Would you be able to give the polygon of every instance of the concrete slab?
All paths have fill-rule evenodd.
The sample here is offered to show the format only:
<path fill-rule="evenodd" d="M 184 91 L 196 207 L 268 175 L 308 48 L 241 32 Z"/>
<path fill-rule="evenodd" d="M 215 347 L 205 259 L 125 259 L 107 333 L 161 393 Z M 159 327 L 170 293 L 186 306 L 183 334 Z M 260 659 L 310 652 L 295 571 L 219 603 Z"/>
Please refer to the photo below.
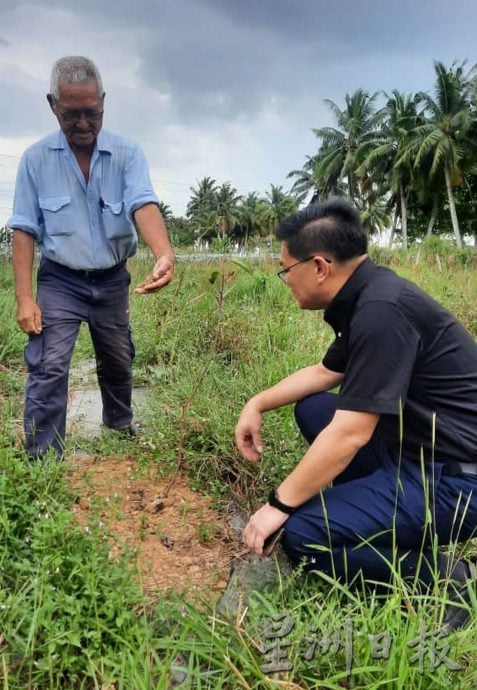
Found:
<path fill-rule="evenodd" d="M 96 382 L 95 359 L 89 359 L 80 362 L 71 369 L 67 414 L 67 433 L 90 438 L 98 438 L 102 432 L 102 402 L 100 392 Z M 147 387 L 133 389 L 133 408 L 135 415 L 140 418 L 141 414 L 146 408 L 149 391 Z"/>
<path fill-rule="evenodd" d="M 100 436 L 102 432 L 102 402 L 99 388 L 86 387 L 70 386 L 67 416 L 67 433 L 90 438 L 96 438 Z M 135 415 L 140 418 L 141 414 L 141 410 L 145 410 L 147 403 L 149 390 L 145 387 L 133 390 L 133 408 Z"/>

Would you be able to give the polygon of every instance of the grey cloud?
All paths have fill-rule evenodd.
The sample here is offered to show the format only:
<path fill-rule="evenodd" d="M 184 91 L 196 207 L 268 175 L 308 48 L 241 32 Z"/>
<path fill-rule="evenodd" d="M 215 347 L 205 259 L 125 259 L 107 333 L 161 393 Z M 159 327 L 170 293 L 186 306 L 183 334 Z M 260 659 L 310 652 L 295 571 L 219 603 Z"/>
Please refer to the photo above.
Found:
<path fill-rule="evenodd" d="M 134 0 L 84 0 L 79 4 L 70 0 L 36 0 L 33 6 L 44 9 L 45 16 L 55 8 L 78 19 L 79 32 L 98 24 L 111 33 L 127 28 L 135 43 L 134 59 L 139 59 L 138 76 L 144 86 L 171 97 L 163 109 L 175 121 L 212 127 L 233 120 L 249 122 L 275 97 L 284 111 L 301 110 L 312 120 L 305 107 L 326 97 L 339 101 L 349 91 L 362 86 L 372 91 L 395 88 L 412 89 L 432 87 L 432 57 L 447 61 L 468 56 L 451 54 L 462 45 L 472 45 L 477 8 L 472 0 L 460 0 L 458 10 L 449 14 L 450 0 L 402 0 L 399 4 L 377 0 L 256 0 Z M 27 7 L 21 0 L 3 0 L 1 14 L 7 8 L 11 18 L 16 8 Z M 428 83 L 418 82 L 423 72 L 423 54 L 427 62 Z M 413 69 L 412 58 L 421 62 Z M 405 72 L 400 66 L 405 59 Z"/>
<path fill-rule="evenodd" d="M 253 36 L 251 31 L 241 28 L 234 30 L 218 21 L 215 25 L 205 26 L 198 32 L 193 24 L 181 28 L 179 42 L 174 33 L 162 34 L 141 49 L 142 64 L 141 75 L 148 83 L 171 94 L 173 104 L 177 106 L 185 119 L 231 119 L 249 115 L 259 110 L 270 95 L 285 88 L 291 71 L 287 65 L 279 64 L 273 57 L 279 49 L 273 38 Z"/>
<path fill-rule="evenodd" d="M 0 100 L 0 137 L 36 135 L 39 130 L 45 132 L 55 129 L 55 123 L 46 100 L 43 82 L 33 81 L 30 76 L 25 74 L 18 69 L 10 68 L 7 73 L 5 69 L 0 71 L 0 92 L 2 96 Z"/>
<path fill-rule="evenodd" d="M 460 33 L 472 30 L 477 13 L 472 0 L 461 0 L 459 10 L 449 18 L 449 0 L 401 0 L 400 4 L 375 0 L 267 0 L 164 0 L 153 2 L 149 0 L 102 0 L 82 0 L 81 5 L 68 0 L 38 0 L 37 4 L 69 11 L 84 21 L 101 22 L 111 30 L 128 27 L 137 37 L 137 55 L 141 62 L 138 75 L 144 83 L 161 93 L 170 93 L 171 110 L 182 122 L 209 123 L 234 119 L 248 120 L 264 107 L 270 97 L 278 95 L 284 101 L 301 100 L 304 93 L 319 98 L 344 96 L 345 89 L 337 84 L 336 73 L 343 74 L 342 85 L 360 86 L 372 81 L 375 85 L 371 90 L 392 88 L 401 84 L 376 83 L 376 72 L 387 70 L 391 74 L 393 61 L 405 56 L 429 54 L 429 88 L 432 82 L 432 57 L 447 58 L 453 22 L 458 22 Z M 377 62 L 371 78 L 357 70 L 364 56 Z"/>
<path fill-rule="evenodd" d="M 109 29 L 129 27 L 137 36 L 137 54 L 141 62 L 138 76 L 149 86 L 170 94 L 172 104 L 177 115 L 185 120 L 203 121 L 211 119 L 221 120 L 251 116 L 261 108 L 271 94 L 284 89 L 293 72 L 289 59 L 278 59 L 280 52 L 277 36 L 259 27 L 247 26 L 200 0 L 164 0 L 160 3 L 152 3 L 148 0 L 138 0 L 132 5 L 129 0 L 105 0 L 101 3 L 85 0 L 79 5 L 69 0 L 45 0 L 44 7 L 66 10 L 86 21 L 104 21 Z"/>
<path fill-rule="evenodd" d="M 477 14 L 474 0 L 461 0 L 457 3 L 452 3 L 448 0 L 401 0 L 393 3 L 380 0 L 301 0 L 273 0 L 269 2 L 258 2 L 254 0 L 202 0 L 202 2 L 243 25 L 257 27 L 274 32 L 288 42 L 294 42 L 321 49 L 325 53 L 331 48 L 335 59 L 341 59 L 337 48 L 347 52 L 351 50 L 365 50 L 368 55 L 385 50 L 389 55 L 406 48 L 416 52 L 429 45 L 436 49 L 444 47 L 435 45 L 436 37 L 442 38 L 443 28 L 449 40 L 453 24 L 457 24 L 462 32 L 467 27 L 472 30 Z"/>

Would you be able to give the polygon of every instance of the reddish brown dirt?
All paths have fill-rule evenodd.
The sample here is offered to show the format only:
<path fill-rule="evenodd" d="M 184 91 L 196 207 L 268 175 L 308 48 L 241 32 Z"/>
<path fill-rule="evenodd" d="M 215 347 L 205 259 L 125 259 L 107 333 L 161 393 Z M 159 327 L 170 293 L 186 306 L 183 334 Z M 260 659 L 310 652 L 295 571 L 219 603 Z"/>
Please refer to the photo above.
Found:
<path fill-rule="evenodd" d="M 232 535 L 218 513 L 212 509 L 209 499 L 189 489 L 187 478 L 176 476 L 170 490 L 171 478 L 156 478 L 151 472 L 146 476 L 138 473 L 135 460 L 131 458 L 121 460 L 91 456 L 84 456 L 71 460 L 70 483 L 79 498 L 73 509 L 80 524 L 86 524 L 92 516 L 97 515 L 111 535 L 111 557 L 117 556 L 125 545 L 134 550 L 143 587 L 146 593 L 154 597 L 164 591 L 172 591 L 193 596 L 218 596 L 225 586 L 233 553 Z"/>

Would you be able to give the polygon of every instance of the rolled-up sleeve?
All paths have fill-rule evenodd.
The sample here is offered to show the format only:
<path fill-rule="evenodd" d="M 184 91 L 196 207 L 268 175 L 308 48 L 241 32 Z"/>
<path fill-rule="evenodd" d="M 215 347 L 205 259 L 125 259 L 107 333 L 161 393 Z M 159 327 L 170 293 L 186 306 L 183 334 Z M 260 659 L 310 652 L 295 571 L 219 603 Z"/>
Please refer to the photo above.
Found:
<path fill-rule="evenodd" d="M 6 223 L 8 227 L 14 229 L 19 229 L 34 236 L 38 242 L 41 238 L 42 232 L 41 213 L 38 200 L 38 191 L 35 179 L 34 174 L 29 165 L 27 155 L 25 153 L 20 162 L 16 179 L 15 191 L 13 209 L 13 213 Z"/>
<path fill-rule="evenodd" d="M 128 218 L 132 223 L 134 212 L 143 205 L 150 203 L 158 204 L 159 200 L 154 191 L 151 183 L 147 161 L 140 147 L 136 145 L 131 153 L 130 159 L 125 171 L 125 187 L 124 200 L 126 213 Z"/>

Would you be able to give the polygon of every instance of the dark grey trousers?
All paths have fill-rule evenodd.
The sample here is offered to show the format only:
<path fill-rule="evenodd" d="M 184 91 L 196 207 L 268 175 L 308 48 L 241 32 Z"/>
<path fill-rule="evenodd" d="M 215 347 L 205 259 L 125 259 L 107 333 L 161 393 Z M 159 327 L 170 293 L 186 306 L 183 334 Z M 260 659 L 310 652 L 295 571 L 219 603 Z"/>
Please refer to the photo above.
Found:
<path fill-rule="evenodd" d="M 97 375 L 103 401 L 103 423 L 109 427 L 119 429 L 126 427 L 131 423 L 132 364 L 134 351 L 129 322 L 129 292 L 130 276 L 124 264 L 104 271 L 74 271 L 43 257 L 39 266 L 37 300 L 42 311 L 43 329 L 41 335 L 31 336 L 25 350 L 25 359 L 28 369 L 24 415 L 24 422 L 27 454 L 33 458 L 41 457 L 49 448 L 53 448 L 58 456 L 62 457 L 65 433 L 69 370 L 71 359 L 81 322 L 88 323 L 96 357 Z"/>

